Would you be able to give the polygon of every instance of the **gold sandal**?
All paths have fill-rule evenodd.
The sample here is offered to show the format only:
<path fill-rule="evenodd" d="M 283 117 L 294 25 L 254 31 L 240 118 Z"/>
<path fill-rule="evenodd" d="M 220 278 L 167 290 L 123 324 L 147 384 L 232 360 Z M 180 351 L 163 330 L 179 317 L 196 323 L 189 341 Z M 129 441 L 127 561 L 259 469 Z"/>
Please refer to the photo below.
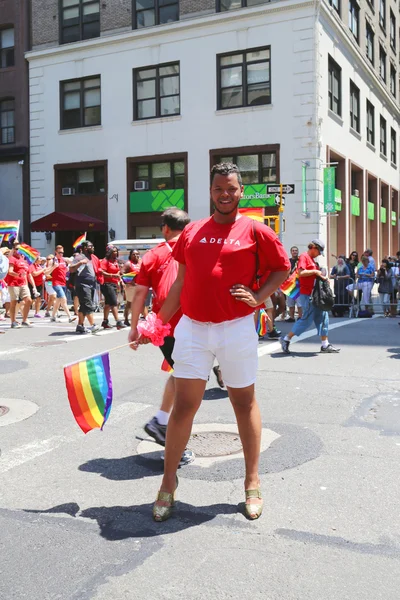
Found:
<path fill-rule="evenodd" d="M 263 503 L 262 498 L 261 491 L 258 487 L 257 489 L 253 489 L 245 490 L 245 494 L 246 500 L 253 498 L 257 498 L 262 501 L 259 503 L 245 503 L 245 515 L 248 519 L 253 520 L 257 519 L 261 516 L 263 508 Z"/>
<path fill-rule="evenodd" d="M 167 520 L 171 516 L 172 512 L 175 502 L 175 493 L 178 486 L 178 477 L 176 477 L 176 487 L 174 492 L 170 493 L 159 491 L 155 502 L 153 506 L 153 519 L 157 522 L 161 522 Z M 164 506 L 157 505 L 157 502 L 162 502 L 168 505 Z"/>

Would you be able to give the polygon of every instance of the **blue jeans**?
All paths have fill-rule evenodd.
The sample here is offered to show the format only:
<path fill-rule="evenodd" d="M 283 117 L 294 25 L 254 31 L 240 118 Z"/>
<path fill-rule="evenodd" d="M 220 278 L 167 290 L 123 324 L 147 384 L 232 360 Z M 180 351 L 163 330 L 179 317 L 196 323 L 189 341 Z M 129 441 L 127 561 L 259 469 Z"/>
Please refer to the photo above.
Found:
<path fill-rule="evenodd" d="M 53 288 L 56 293 L 56 297 L 59 298 L 66 298 L 65 289 L 63 286 L 59 285 L 53 285 Z"/>
<path fill-rule="evenodd" d="M 298 299 L 298 304 L 303 310 L 301 319 L 300 317 L 292 328 L 292 334 L 299 336 L 308 329 L 309 329 L 313 322 L 314 322 L 320 337 L 328 337 L 329 316 L 327 311 L 323 311 L 312 304 L 310 296 L 303 294 L 301 294 Z"/>

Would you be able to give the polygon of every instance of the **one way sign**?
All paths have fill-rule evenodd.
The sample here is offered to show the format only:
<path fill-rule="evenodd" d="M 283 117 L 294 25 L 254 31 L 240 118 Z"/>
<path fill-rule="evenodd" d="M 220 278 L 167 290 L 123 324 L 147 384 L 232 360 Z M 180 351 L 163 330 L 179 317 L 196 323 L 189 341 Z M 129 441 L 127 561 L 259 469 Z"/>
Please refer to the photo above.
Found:
<path fill-rule="evenodd" d="M 282 187 L 282 193 L 285 194 L 294 194 L 295 190 L 295 184 L 283 184 Z M 278 184 L 267 185 L 266 187 L 267 189 L 267 194 L 273 194 L 280 193 L 280 185 Z"/>

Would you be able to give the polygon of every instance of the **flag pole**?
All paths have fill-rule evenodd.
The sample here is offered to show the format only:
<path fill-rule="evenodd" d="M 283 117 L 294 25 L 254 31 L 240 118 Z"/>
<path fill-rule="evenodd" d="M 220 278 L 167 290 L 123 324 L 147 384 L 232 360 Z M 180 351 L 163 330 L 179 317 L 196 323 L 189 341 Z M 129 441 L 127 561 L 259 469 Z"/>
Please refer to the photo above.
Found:
<path fill-rule="evenodd" d="M 99 353 L 86 357 L 82 358 L 77 361 L 72 362 L 65 365 L 62 367 L 65 368 L 70 367 L 78 362 L 82 362 L 85 361 L 90 360 L 97 357 L 102 356 L 109 353 L 132 345 L 135 342 L 131 342 L 124 344 L 108 349 L 103 352 Z"/>

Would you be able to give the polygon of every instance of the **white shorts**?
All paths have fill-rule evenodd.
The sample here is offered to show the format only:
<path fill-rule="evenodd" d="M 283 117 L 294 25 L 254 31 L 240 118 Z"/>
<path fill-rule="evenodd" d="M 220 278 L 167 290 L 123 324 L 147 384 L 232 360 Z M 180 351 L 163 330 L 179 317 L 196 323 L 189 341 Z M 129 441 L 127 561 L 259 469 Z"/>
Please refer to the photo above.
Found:
<path fill-rule="evenodd" d="M 186 379 L 200 379 L 207 382 L 215 357 L 219 364 L 226 387 L 243 388 L 255 383 L 258 364 L 258 336 L 255 329 L 254 316 L 251 314 L 242 318 L 215 324 L 194 321 L 184 315 L 180 320 L 175 330 L 175 343 L 172 355 L 174 362 L 174 377 Z"/>
<path fill-rule="evenodd" d="M 45 289 L 48 295 L 51 296 L 53 295 L 56 296 L 56 292 L 52 286 L 52 282 L 50 281 L 45 281 Z"/>

